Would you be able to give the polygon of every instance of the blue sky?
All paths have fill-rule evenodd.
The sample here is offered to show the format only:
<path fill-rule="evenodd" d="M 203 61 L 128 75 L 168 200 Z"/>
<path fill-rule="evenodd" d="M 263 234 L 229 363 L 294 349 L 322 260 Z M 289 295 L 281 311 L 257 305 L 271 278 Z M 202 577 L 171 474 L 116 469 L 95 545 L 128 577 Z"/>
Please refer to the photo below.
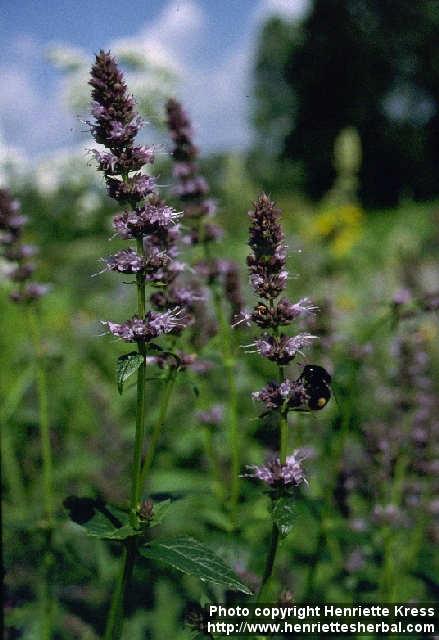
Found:
<path fill-rule="evenodd" d="M 45 56 L 48 46 L 55 44 L 65 44 L 80 50 L 91 61 L 94 52 L 102 47 L 114 47 L 120 42 L 142 48 L 153 58 L 172 67 L 180 79 L 180 93 L 195 123 L 199 142 L 204 149 L 241 148 L 249 142 L 251 134 L 249 122 L 249 86 L 256 35 L 263 19 L 275 13 L 299 19 L 307 9 L 308 0 L 130 0 L 126 2 L 71 0 L 46 1 L 2 0 L 0 27 L 2 92 L 0 96 L 0 138 L 6 145 L 18 148 L 30 158 L 76 143 L 80 126 L 63 102 L 64 78 L 47 61 Z"/>

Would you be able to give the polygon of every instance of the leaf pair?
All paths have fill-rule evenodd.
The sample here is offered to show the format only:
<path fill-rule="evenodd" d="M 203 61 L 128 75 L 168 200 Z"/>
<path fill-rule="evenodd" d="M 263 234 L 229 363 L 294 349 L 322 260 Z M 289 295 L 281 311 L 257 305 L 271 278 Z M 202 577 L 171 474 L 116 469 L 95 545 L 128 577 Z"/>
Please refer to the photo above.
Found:
<path fill-rule="evenodd" d="M 140 547 L 139 552 L 144 558 L 160 561 L 186 574 L 195 576 L 204 581 L 222 585 L 229 589 L 251 594 L 249 589 L 222 560 L 207 547 L 194 539 L 186 537 L 181 537 L 171 540 L 163 540 L 157 539 Z M 64 505 L 69 511 L 70 518 L 76 523 L 83 527 L 89 536 L 107 540 L 124 540 L 130 537 L 143 535 L 143 531 L 134 529 L 130 526 L 127 512 L 96 499 L 71 496 L 64 501 Z M 158 525 L 165 515 L 172 501 L 168 499 L 163 501 L 154 503 L 152 517 L 148 523 L 150 527 Z"/>
<path fill-rule="evenodd" d="M 246 585 L 242 583 L 232 570 L 215 554 L 205 545 L 190 537 L 181 537 L 170 540 L 156 540 L 146 545 L 139 552 L 146 558 L 161 561 L 184 573 L 197 577 L 203 581 L 210 582 L 225 586 L 229 589 L 249 594 L 253 593 Z"/>
<path fill-rule="evenodd" d="M 133 351 L 127 354 L 120 356 L 117 361 L 116 373 L 117 375 L 117 385 L 119 394 L 122 395 L 123 391 L 123 387 L 126 380 L 137 371 L 144 361 L 144 356 L 138 352 Z"/>
<path fill-rule="evenodd" d="M 293 528 L 295 519 L 294 506 L 294 502 L 290 496 L 284 496 L 279 498 L 278 498 L 273 502 L 271 514 L 273 521 L 277 526 L 282 538 L 285 538 Z"/>

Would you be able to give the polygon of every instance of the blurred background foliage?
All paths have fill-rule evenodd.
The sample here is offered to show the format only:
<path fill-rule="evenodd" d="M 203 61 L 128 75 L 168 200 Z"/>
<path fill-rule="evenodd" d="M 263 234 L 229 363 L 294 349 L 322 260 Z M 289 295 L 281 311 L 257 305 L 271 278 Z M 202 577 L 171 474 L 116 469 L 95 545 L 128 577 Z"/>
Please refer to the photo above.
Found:
<path fill-rule="evenodd" d="M 439 72 L 438 50 L 439 12 L 436 2 L 415 3 L 403 0 L 316 0 L 303 24 L 270 18 L 261 29 L 254 69 L 254 144 L 248 151 L 215 153 L 201 160 L 202 169 L 220 206 L 219 219 L 227 234 L 216 250 L 219 257 L 236 260 L 245 286 L 248 220 L 246 214 L 258 192 L 266 188 L 281 207 L 290 253 L 289 295 L 295 300 L 308 295 L 321 309 L 307 327 L 322 338 L 306 361 L 318 363 L 332 371 L 334 397 L 327 410 L 315 415 L 294 415 L 291 420 L 291 446 L 309 446 L 311 456 L 306 465 L 309 485 L 297 492 L 295 529 L 282 544 L 277 573 L 278 593 L 290 591 L 294 601 L 436 601 L 439 589 L 438 454 L 439 429 L 437 304 L 439 220 L 438 130 Z M 52 282 L 52 293 L 41 303 L 40 320 L 50 384 L 50 419 L 55 457 L 56 499 L 60 524 L 56 537 L 58 563 L 54 588 L 57 595 L 57 638 L 93 639 L 101 636 L 119 549 L 85 538 L 65 516 L 61 503 L 68 494 L 98 496 L 121 505 L 126 501 L 134 416 L 134 390 L 129 386 L 121 398 L 116 393 L 115 360 L 126 349 L 102 334 L 99 320 L 122 320 L 132 306 L 133 292 L 108 273 L 93 277 L 101 268 L 99 258 L 114 252 L 110 216 L 115 212 L 84 149 L 55 154 L 28 172 L 16 158 L 2 157 L 2 183 L 12 189 L 30 218 L 29 239 L 40 245 L 40 280 Z M 218 343 L 213 338 L 202 354 L 215 365 L 205 376 L 187 372 L 180 377 L 154 471 L 151 492 L 178 494 L 162 532 L 193 534 L 219 552 L 253 587 L 261 573 L 269 536 L 268 499 L 249 480 L 241 480 L 240 529 L 233 533 L 217 482 L 212 477 L 205 439 L 211 437 L 224 478 L 230 473 L 226 423 L 209 433 L 197 420 L 195 411 L 228 402 Z M 32 352 L 23 311 L 8 301 L 8 283 L 2 277 L 0 345 L 3 365 L 0 387 L 4 492 L 4 529 L 8 638 L 39 638 L 38 615 L 39 572 L 35 557 L 41 545 L 41 477 Z M 193 637 L 181 622 L 187 601 L 224 600 L 231 603 L 242 599 L 157 565 L 144 565 L 137 571 L 128 607 L 127 640 Z M 238 328 L 235 335 L 242 465 L 260 463 L 277 446 L 277 429 L 261 420 L 249 394 L 275 375 L 266 362 L 241 348 L 252 340 L 253 332 Z M 86 72 L 88 61 L 53 53 L 75 84 Z M 155 421 L 161 379 L 153 370 L 148 388 L 148 427 Z M 170 163 L 163 152 L 157 172 L 163 185 L 171 185 Z M 157 68 L 153 73 L 164 94 L 173 90 L 172 76 Z M 127 54 L 125 61 L 140 80 L 152 70 Z M 152 106 L 146 91 L 145 110 L 163 118 L 161 94 Z M 164 132 L 157 131 L 154 138 L 166 145 Z"/>
<path fill-rule="evenodd" d="M 436 2 L 350 0 L 315 0 L 304 23 L 287 23 L 276 17 L 266 23 L 260 35 L 255 78 L 256 106 L 254 120 L 259 136 L 258 150 L 294 166 L 302 179 L 302 185 L 308 196 L 319 198 L 329 189 L 334 179 L 334 170 L 331 160 L 335 138 L 344 127 L 351 126 L 358 130 L 363 146 L 363 161 L 360 177 L 362 202 L 371 206 L 395 205 L 402 195 L 422 199 L 437 195 L 439 73 L 438 51 L 434 43 L 439 36 L 439 14 Z M 266 174 L 261 167 L 261 179 Z"/>

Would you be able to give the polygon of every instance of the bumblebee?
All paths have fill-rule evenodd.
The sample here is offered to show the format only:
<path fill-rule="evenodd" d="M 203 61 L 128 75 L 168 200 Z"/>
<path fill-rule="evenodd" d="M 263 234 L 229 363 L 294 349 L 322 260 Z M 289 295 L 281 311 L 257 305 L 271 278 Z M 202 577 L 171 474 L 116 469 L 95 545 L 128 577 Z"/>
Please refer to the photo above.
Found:
<path fill-rule="evenodd" d="M 323 367 L 316 365 L 306 365 L 297 381 L 302 383 L 308 398 L 307 404 L 310 410 L 320 410 L 324 408 L 331 398 L 331 389 L 330 391 L 331 376 Z"/>

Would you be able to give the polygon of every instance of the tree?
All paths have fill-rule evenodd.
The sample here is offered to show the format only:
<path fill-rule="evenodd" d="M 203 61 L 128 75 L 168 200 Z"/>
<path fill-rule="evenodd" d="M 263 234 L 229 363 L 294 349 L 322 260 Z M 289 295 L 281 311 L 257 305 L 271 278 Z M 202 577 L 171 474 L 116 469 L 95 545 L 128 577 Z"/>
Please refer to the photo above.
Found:
<path fill-rule="evenodd" d="M 256 49 L 253 124 L 257 134 L 255 144 L 249 155 L 248 161 L 251 168 L 252 175 L 270 191 L 273 187 L 278 191 L 285 178 L 285 167 L 280 171 L 279 152 L 291 126 L 291 122 L 295 115 L 295 101 L 293 92 L 285 77 L 285 69 L 290 57 L 291 50 L 299 45 L 301 36 L 300 28 L 294 23 L 287 22 L 276 16 L 266 21 L 260 32 Z"/>
<path fill-rule="evenodd" d="M 422 199 L 439 193 L 439 54 L 435 45 L 439 40 L 439 4 L 434 0 L 415 2 L 408 0 L 314 0 L 312 11 L 302 26 L 302 38 L 292 38 L 281 71 L 283 85 L 287 85 L 293 98 L 288 99 L 284 112 L 288 119 L 288 130 L 279 149 L 280 156 L 293 162 L 302 161 L 305 169 L 305 189 L 311 197 L 320 197 L 328 190 L 334 178 L 332 156 L 334 141 L 340 130 L 353 125 L 360 133 L 363 150 L 363 163 L 360 176 L 362 200 L 370 205 L 387 205 L 396 203 L 402 194 L 408 193 Z M 257 69 L 256 80 L 260 90 L 261 68 Z M 271 119 L 279 121 L 279 107 Z M 291 109 L 292 99 L 296 109 Z"/>

